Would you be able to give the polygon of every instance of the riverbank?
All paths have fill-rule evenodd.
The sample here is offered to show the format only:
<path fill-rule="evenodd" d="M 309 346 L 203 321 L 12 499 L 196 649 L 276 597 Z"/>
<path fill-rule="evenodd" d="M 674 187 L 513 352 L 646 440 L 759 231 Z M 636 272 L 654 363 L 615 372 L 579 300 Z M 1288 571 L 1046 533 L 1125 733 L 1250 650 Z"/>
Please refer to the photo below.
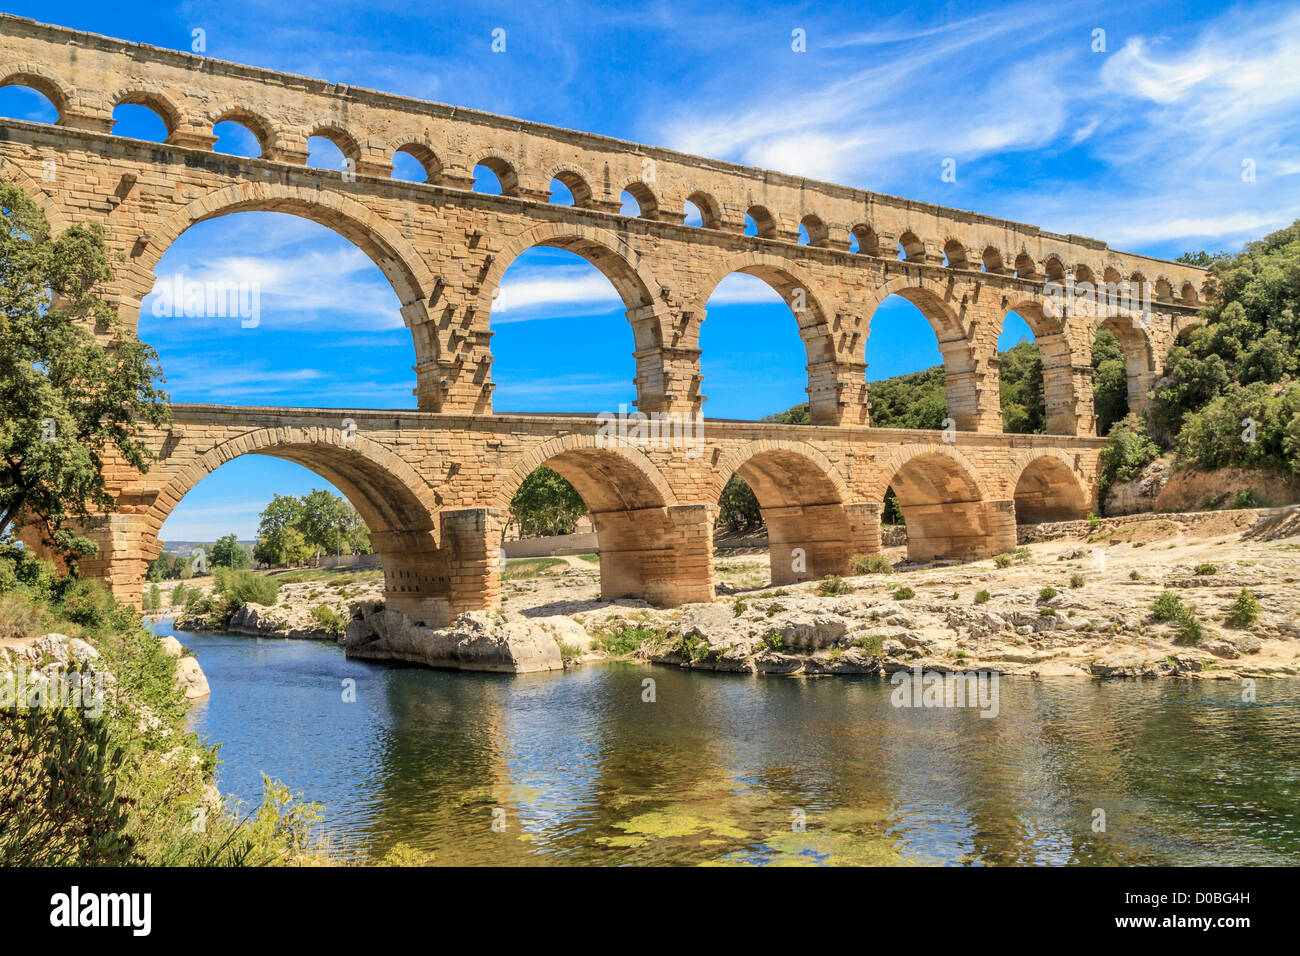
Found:
<path fill-rule="evenodd" d="M 920 665 L 929 670 L 993 670 L 1008 676 L 1260 678 L 1300 675 L 1300 510 L 1248 510 L 1149 516 L 1022 528 L 1023 545 L 1014 553 L 972 563 L 909 565 L 902 548 L 889 548 L 873 572 L 833 581 L 770 587 L 766 553 L 729 551 L 717 559 L 719 597 L 712 603 L 660 610 L 638 601 L 601 602 L 598 563 L 549 559 L 507 570 L 501 611 L 464 614 L 448 628 L 420 628 L 384 609 L 380 576 L 293 581 L 282 588 L 275 607 L 244 606 L 224 630 L 241 634 L 338 640 L 350 656 L 473 670 L 531 672 L 619 658 L 704 670 L 793 675 L 890 673 Z M 210 624 L 180 616 L 176 627 L 193 631 Z"/>

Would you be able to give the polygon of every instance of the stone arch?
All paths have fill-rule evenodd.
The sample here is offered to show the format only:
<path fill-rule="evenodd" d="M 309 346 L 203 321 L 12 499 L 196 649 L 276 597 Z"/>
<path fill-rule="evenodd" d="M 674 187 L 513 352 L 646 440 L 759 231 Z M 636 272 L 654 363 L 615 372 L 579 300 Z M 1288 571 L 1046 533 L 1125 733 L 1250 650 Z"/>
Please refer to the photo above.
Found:
<path fill-rule="evenodd" d="M 160 223 L 139 255 L 128 260 L 128 267 L 117 270 L 123 295 L 119 308 L 124 322 L 134 331 L 138 323 L 140 302 L 154 288 L 154 269 L 166 250 L 187 230 L 198 223 L 236 212 L 271 211 L 293 214 L 324 225 L 355 244 L 376 263 L 396 292 L 405 324 L 412 329 L 416 359 L 421 364 L 437 360 L 437 337 L 422 333 L 429 320 L 428 303 L 437 283 L 422 258 L 401 232 L 376 213 L 352 199 L 329 190 L 260 182 L 244 182 L 224 187 L 195 200 Z"/>
<path fill-rule="evenodd" d="M 1053 282 L 1062 283 L 1066 277 L 1066 268 L 1061 258 L 1055 254 L 1050 254 L 1045 259 L 1043 265 L 1043 274 L 1046 280 Z"/>
<path fill-rule="evenodd" d="M 592 180 L 589 173 L 577 165 L 570 163 L 561 163 L 554 166 L 546 173 L 544 182 L 548 187 L 552 180 L 558 180 L 569 190 L 573 197 L 573 207 L 578 208 L 585 208 L 593 205 L 594 195 L 591 184 Z"/>
<path fill-rule="evenodd" d="M 905 445 L 878 463 L 870 486 L 872 501 L 883 501 L 887 489 L 892 487 L 899 500 L 907 530 L 909 560 L 924 561 L 939 559 L 976 560 L 1015 546 L 1014 516 L 1008 501 L 1006 509 L 993 509 L 988 489 L 978 472 L 960 451 L 948 444 Z"/>
<path fill-rule="evenodd" d="M 816 247 L 824 247 L 830 245 L 829 230 L 822 218 L 811 213 L 806 215 L 801 219 L 800 224 L 806 232 L 808 237 L 808 245 Z"/>
<path fill-rule="evenodd" d="M 850 228 L 850 235 L 858 241 L 858 253 L 864 255 L 879 256 L 881 252 L 879 239 L 875 230 L 869 224 L 861 223 Z"/>
<path fill-rule="evenodd" d="M 772 584 L 783 584 L 847 573 L 849 560 L 858 549 L 854 524 L 846 506 L 851 499 L 847 483 L 824 454 L 805 442 L 765 439 L 748 443 L 729 452 L 716 468 L 709 494 L 716 503 L 732 473 L 740 476 L 753 490 L 766 525 Z"/>
<path fill-rule="evenodd" d="M 170 138 L 182 126 L 182 114 L 169 95 L 160 88 L 136 83 L 118 92 L 110 104 L 110 111 L 121 105 L 134 105 L 146 107 L 160 117 Z"/>
<path fill-rule="evenodd" d="M 20 189 L 42 209 L 50 226 L 51 237 L 58 235 L 71 224 L 57 201 L 42 185 L 32 178 L 17 164 L 5 157 L 0 157 L 0 181 L 8 182 Z"/>
<path fill-rule="evenodd" d="M 360 141 L 352 134 L 340 125 L 331 122 L 318 124 L 307 132 L 304 143 L 315 137 L 324 138 L 337 147 L 344 157 L 354 163 L 360 163 L 362 156 Z"/>
<path fill-rule="evenodd" d="M 926 257 L 926 251 L 924 243 L 915 231 L 907 229 L 898 237 L 898 244 L 902 252 L 902 259 L 909 261 L 924 261 Z"/>
<path fill-rule="evenodd" d="M 60 80 L 40 66 L 32 64 L 19 64 L 8 67 L 0 67 L 0 88 L 8 86 L 24 86 L 39 92 L 49 100 L 54 107 L 61 123 L 65 119 L 66 111 L 72 100 L 73 91 Z"/>
<path fill-rule="evenodd" d="M 776 218 L 767 207 L 760 204 L 754 204 L 748 207 L 746 214 L 754 223 L 756 228 L 756 238 L 779 238 L 779 225 Z"/>
<path fill-rule="evenodd" d="M 710 229 L 722 229 L 722 207 L 720 203 L 711 193 L 693 187 L 685 201 L 693 204 L 699 209 L 702 219 L 702 227 Z"/>
<path fill-rule="evenodd" d="M 502 195 L 513 196 L 519 196 L 521 189 L 517 162 L 500 150 L 487 150 L 469 164 L 471 176 L 474 169 L 481 165 L 490 170 L 497 178 L 502 190 Z"/>
<path fill-rule="evenodd" d="M 950 237 L 944 244 L 943 250 L 947 260 L 947 267 L 952 269 L 967 270 L 971 268 L 965 244 L 958 237 Z"/>
<path fill-rule="evenodd" d="M 600 559 L 601 596 L 604 601 L 633 596 L 659 605 L 673 605 L 686 600 L 711 600 L 711 535 L 700 535 L 709 509 L 680 507 L 665 478 L 640 449 L 611 443 L 603 446 L 595 435 L 569 435 L 553 438 L 530 450 L 497 487 L 496 505 L 504 510 L 520 485 L 536 467 L 544 465 L 556 471 L 572 485 L 586 503 L 597 536 Z M 685 534 L 679 518 L 684 511 L 690 524 Z"/>
<path fill-rule="evenodd" d="M 1054 304 L 1049 304 L 1045 297 L 1036 292 L 1027 298 L 1010 301 L 1002 310 L 998 328 L 1000 335 L 1010 312 L 1016 312 L 1030 327 L 1041 360 L 1046 430 L 1048 434 L 1075 435 L 1086 429 L 1088 415 L 1084 410 L 1084 396 L 1079 394 L 1080 384 L 1077 380 L 1074 353 L 1067 330 L 1067 316 L 1063 309 L 1058 312 Z"/>
<path fill-rule="evenodd" d="M 658 198 L 647 182 L 638 177 L 625 184 L 620 193 L 625 192 L 629 193 L 638 205 L 639 218 L 655 220 L 659 218 L 660 209 Z"/>
<path fill-rule="evenodd" d="M 1193 305 L 1199 304 L 1199 296 L 1195 285 L 1189 280 L 1183 283 L 1180 292 L 1180 296 L 1183 303 Z"/>
<path fill-rule="evenodd" d="M 1005 258 L 1000 250 L 995 247 L 990 245 L 985 248 L 981 255 L 981 264 L 986 272 L 994 274 L 1001 274 L 1005 272 Z"/>
<path fill-rule="evenodd" d="M 1025 251 L 1021 251 L 1016 257 L 1014 261 L 1014 265 L 1016 277 L 1022 279 L 1034 279 L 1039 275 L 1037 262 Z"/>
<path fill-rule="evenodd" d="M 268 158 L 269 153 L 278 145 L 278 139 L 273 126 L 265 117 L 239 104 L 226 104 L 208 113 L 210 121 L 207 125 L 207 131 L 215 135 L 215 127 L 223 122 L 234 122 L 246 128 L 258 141 L 262 158 Z"/>
<path fill-rule="evenodd" d="M 1130 412 L 1144 412 L 1149 404 L 1148 394 L 1157 373 L 1156 360 L 1157 353 L 1149 325 L 1139 315 L 1107 314 L 1112 311 L 1102 298 L 1088 327 L 1087 349 L 1090 363 L 1092 346 L 1101 327 L 1105 326 L 1117 337 L 1124 351 L 1127 387 L 1128 408 Z"/>
<path fill-rule="evenodd" d="M 1030 455 L 1018 462 L 1012 473 L 1015 477 L 1012 493 L 1017 523 L 1025 524 L 1082 519 L 1088 515 L 1090 500 L 1089 491 L 1075 471 L 1065 453 L 1055 450 L 1049 450 Z"/>

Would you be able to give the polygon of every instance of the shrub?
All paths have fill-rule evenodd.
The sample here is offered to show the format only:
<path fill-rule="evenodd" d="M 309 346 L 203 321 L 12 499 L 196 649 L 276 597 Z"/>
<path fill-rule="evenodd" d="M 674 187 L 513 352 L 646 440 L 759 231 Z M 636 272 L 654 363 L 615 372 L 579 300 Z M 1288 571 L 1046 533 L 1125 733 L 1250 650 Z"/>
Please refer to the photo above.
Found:
<path fill-rule="evenodd" d="M 1130 580 L 1136 581 L 1141 579 L 1141 575 L 1136 569 L 1129 571 L 1129 576 Z"/>
<path fill-rule="evenodd" d="M 343 634 L 346 629 L 346 622 L 342 616 L 332 608 L 323 603 L 312 608 L 311 613 L 311 618 L 322 630 L 335 635 Z"/>
<path fill-rule="evenodd" d="M 1200 576 L 1207 576 L 1216 574 L 1218 570 L 1216 565 L 1209 563 L 1200 563 L 1194 569 L 1194 574 Z"/>
<path fill-rule="evenodd" d="M 250 603 L 271 606 L 276 603 L 278 595 L 278 585 L 270 578 L 259 575 L 251 571 L 242 570 L 223 573 L 219 590 L 221 594 L 233 603 L 240 605 Z"/>
<path fill-rule="evenodd" d="M 1075 572 L 1070 576 L 1070 588 L 1080 588 L 1084 587 L 1086 582 L 1083 574 Z"/>
<path fill-rule="evenodd" d="M 1111 484 L 1127 482 L 1137 477 L 1145 466 L 1158 457 L 1160 452 L 1159 446 L 1148 436 L 1145 419 L 1137 413 L 1131 413 L 1112 427 L 1099 457 L 1100 471 L 1098 479 L 1099 500 L 1104 502 Z M 1090 527 L 1095 527 L 1090 518 Z"/>
<path fill-rule="evenodd" d="M 134 611 L 116 601 L 100 581 L 91 579 L 69 579 L 64 588 L 61 602 L 63 614 L 71 621 L 91 629 L 100 629 L 106 627 L 122 628 L 134 626 Z"/>
<path fill-rule="evenodd" d="M 999 568 L 1005 568 L 1010 566 L 1013 564 L 1014 558 L 1012 554 L 1008 553 L 1002 553 L 995 556 L 994 559 L 995 566 Z"/>
<path fill-rule="evenodd" d="M 1178 619 L 1180 625 L 1174 637 L 1174 643 L 1181 645 L 1196 645 L 1203 637 L 1201 625 L 1190 608 L 1184 607 L 1179 614 Z"/>
<path fill-rule="evenodd" d="M 1151 608 L 1152 616 L 1156 621 L 1167 621 L 1176 619 L 1184 609 L 1182 604 L 1177 595 L 1169 591 L 1163 591 L 1155 600 Z"/>
<path fill-rule="evenodd" d="M 878 573 L 893 573 L 893 568 L 885 555 L 860 555 L 853 558 L 850 564 L 851 573 L 855 575 L 862 575 Z"/>
<path fill-rule="evenodd" d="M 916 594 L 912 588 L 904 586 L 896 589 L 893 593 L 893 599 L 900 601 L 912 599 Z"/>
<path fill-rule="evenodd" d="M 883 635 L 877 634 L 872 634 L 859 637 L 855 642 L 856 646 L 873 656 L 880 656 L 882 652 L 884 639 Z"/>
<path fill-rule="evenodd" d="M 1234 507 L 1240 509 L 1260 508 L 1263 504 L 1252 489 L 1247 488 L 1239 491 L 1234 498 Z"/>
<path fill-rule="evenodd" d="M 1252 624 L 1258 619 L 1260 608 L 1258 600 L 1248 589 L 1242 588 L 1229 608 L 1225 622 L 1231 627 L 1246 627 Z"/>
<path fill-rule="evenodd" d="M 1090 531 L 1095 530 L 1099 524 L 1100 520 L 1099 516 L 1090 511 L 1087 517 L 1088 527 Z"/>
<path fill-rule="evenodd" d="M 43 614 L 39 606 L 19 596 L 2 596 L 0 600 L 0 640 L 20 639 L 33 636 L 41 626 Z"/>
<path fill-rule="evenodd" d="M 747 607 L 747 603 L 738 598 L 733 602 L 733 616 L 738 617 L 743 614 Z"/>
<path fill-rule="evenodd" d="M 841 578 L 835 575 L 826 575 L 818 584 L 816 589 L 819 594 L 826 596 L 841 595 L 851 593 L 854 589 Z"/>
<path fill-rule="evenodd" d="M 980 604 L 985 603 L 991 599 L 990 591 L 982 589 L 975 594 L 974 601 L 975 604 Z"/>
<path fill-rule="evenodd" d="M 1040 589 L 1039 596 L 1039 601 L 1048 601 L 1057 596 L 1059 592 L 1054 588 L 1050 586 L 1047 586 Z"/>
<path fill-rule="evenodd" d="M 607 653 L 614 656 L 622 656 L 631 654 L 647 642 L 656 637 L 655 631 L 647 627 L 625 627 L 616 630 L 599 632 L 595 637 L 596 646 Z"/>

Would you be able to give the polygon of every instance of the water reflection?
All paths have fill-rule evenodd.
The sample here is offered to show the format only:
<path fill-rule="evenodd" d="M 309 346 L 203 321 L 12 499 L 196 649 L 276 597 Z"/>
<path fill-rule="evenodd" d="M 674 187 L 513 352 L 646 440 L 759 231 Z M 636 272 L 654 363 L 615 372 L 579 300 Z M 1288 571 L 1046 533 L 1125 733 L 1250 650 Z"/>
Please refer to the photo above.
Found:
<path fill-rule="evenodd" d="M 888 684 L 872 678 L 807 680 L 707 674 L 621 664 L 521 677 L 449 673 L 349 661 L 331 644 L 177 633 L 199 657 L 213 692 L 192 714 L 193 727 L 221 743 L 220 788 L 247 801 L 258 797 L 263 772 L 325 804 L 332 844 L 342 857 L 378 857 L 399 840 L 432 851 L 439 862 L 472 864 L 655 863 L 1090 864 L 1293 863 L 1299 860 L 1300 680 L 1260 683 L 1258 705 L 1242 704 L 1238 683 L 1161 681 L 1102 683 L 1076 679 L 1002 680 L 999 715 L 987 720 L 976 709 L 893 709 Z M 644 679 L 655 681 L 655 702 L 643 701 Z M 493 831 L 494 811 L 504 812 L 505 832 Z M 356 703 L 345 702 L 346 681 L 355 681 Z M 1093 830 L 1098 810 L 1105 813 L 1105 831 Z"/>

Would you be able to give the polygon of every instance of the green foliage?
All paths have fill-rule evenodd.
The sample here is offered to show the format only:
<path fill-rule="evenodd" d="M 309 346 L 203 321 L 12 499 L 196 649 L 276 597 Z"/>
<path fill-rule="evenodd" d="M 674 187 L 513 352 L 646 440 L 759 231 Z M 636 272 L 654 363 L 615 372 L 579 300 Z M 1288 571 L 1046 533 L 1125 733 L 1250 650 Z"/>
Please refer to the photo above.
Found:
<path fill-rule="evenodd" d="M 870 634 L 857 638 L 855 643 L 857 647 L 867 652 L 868 655 L 879 657 L 883 651 L 883 646 L 884 636 L 880 634 Z"/>
<path fill-rule="evenodd" d="M 1233 507 L 1239 509 L 1249 509 L 1262 507 L 1263 503 L 1252 489 L 1248 488 L 1238 491 L 1233 500 Z"/>
<path fill-rule="evenodd" d="M 744 613 L 747 608 L 747 603 L 737 597 L 733 604 L 733 616 L 738 617 Z"/>
<path fill-rule="evenodd" d="M 102 464 L 106 453 L 120 457 L 132 468 L 145 472 L 152 456 L 136 435 L 139 422 L 158 425 L 169 419 L 165 395 L 156 386 L 162 379 L 155 351 L 123 328 L 113 307 L 98 295 L 114 277 L 101 226 L 73 225 L 54 238 L 43 212 L 16 186 L 0 183 L 0 409 L 0 537 L 10 531 L 19 520 L 38 531 L 44 541 L 69 557 L 96 551 L 93 542 L 68 528 L 67 520 L 86 516 L 91 510 L 112 511 L 117 505 L 103 483 Z"/>
<path fill-rule="evenodd" d="M 541 465 L 527 476 L 512 499 L 509 510 L 523 537 L 569 534 L 574 532 L 577 520 L 587 513 L 587 508 L 581 497 L 569 482 L 552 469 Z"/>
<path fill-rule="evenodd" d="M 1154 601 L 1151 610 L 1153 619 L 1160 621 L 1167 621 L 1176 619 L 1185 609 L 1177 595 L 1169 591 L 1164 591 Z"/>
<path fill-rule="evenodd" d="M 762 523 L 762 519 L 759 503 L 751 487 L 738 474 L 733 474 L 729 479 L 719 499 L 719 508 L 716 524 L 734 532 L 758 527 Z"/>
<path fill-rule="evenodd" d="M 1177 619 L 1179 626 L 1174 637 L 1174 644 L 1193 646 L 1199 643 L 1203 636 L 1203 628 L 1192 609 L 1184 607 Z"/>
<path fill-rule="evenodd" d="M 1046 430 L 1042 364 L 1038 347 L 1034 342 L 1022 341 L 1010 349 L 1000 352 L 998 371 L 1004 432 L 1027 434 L 1043 434 Z"/>
<path fill-rule="evenodd" d="M 633 653 L 646 643 L 656 638 L 656 632 L 648 627 L 623 626 L 617 629 L 602 631 L 594 636 L 594 645 L 612 656 L 625 656 Z"/>
<path fill-rule="evenodd" d="M 886 574 L 893 573 L 893 567 L 885 555 L 857 555 L 850 560 L 850 572 L 855 575 L 878 574 Z"/>
<path fill-rule="evenodd" d="M 1130 580 L 1136 581 L 1141 579 L 1141 574 L 1135 568 L 1129 572 L 1129 576 Z"/>
<path fill-rule="evenodd" d="M 935 366 L 924 370 L 869 383 L 868 390 L 871 424 L 875 427 L 906 428 L 939 430 L 948 416 L 945 373 L 942 366 Z"/>
<path fill-rule="evenodd" d="M 1147 435 L 1145 423 L 1137 414 L 1130 414 L 1111 428 L 1107 440 L 1100 453 L 1098 486 L 1100 500 L 1104 501 L 1109 488 L 1114 484 L 1127 482 L 1137 477 L 1148 464 L 1159 456 L 1161 448 Z M 1090 515 L 1090 528 L 1095 528 L 1095 524 Z"/>
<path fill-rule="evenodd" d="M 218 585 L 218 592 L 236 605 L 251 603 L 272 607 L 278 599 L 278 584 L 272 579 L 247 570 L 237 570 L 223 575 Z"/>
<path fill-rule="evenodd" d="M 771 414 L 762 418 L 761 421 L 795 425 L 810 424 L 809 406 L 806 401 L 783 412 Z"/>
<path fill-rule="evenodd" d="M 144 591 L 142 600 L 144 612 L 156 612 L 160 610 L 162 605 L 161 592 L 159 587 L 155 582 L 148 587 Z"/>
<path fill-rule="evenodd" d="M 854 588 L 837 575 L 827 575 L 818 582 L 816 590 L 821 596 L 831 596 L 852 593 Z"/>
<path fill-rule="evenodd" d="M 981 589 L 974 595 L 974 604 L 980 604 L 988 602 L 990 600 L 991 596 L 989 591 L 985 589 Z"/>
<path fill-rule="evenodd" d="M 902 586 L 892 592 L 893 599 L 899 601 L 909 600 L 915 597 L 915 591 L 910 587 Z"/>
<path fill-rule="evenodd" d="M 520 558 L 507 561 L 506 567 L 501 576 L 502 581 L 532 578 L 558 567 L 567 567 L 567 563 L 563 558 L 555 557 L 541 557 L 537 558 Z"/>
<path fill-rule="evenodd" d="M 250 559 L 248 551 L 238 543 L 236 535 L 232 533 L 222 537 L 213 544 L 209 554 L 210 564 L 214 567 L 221 567 L 238 570 L 249 567 Z"/>
<path fill-rule="evenodd" d="M 1211 563 L 1202 563 L 1195 566 L 1193 573 L 1200 576 L 1207 576 L 1217 574 L 1218 570 L 1217 566 Z"/>
<path fill-rule="evenodd" d="M 331 634 L 340 635 L 346 630 L 346 621 L 337 611 L 325 604 L 319 604 L 312 608 L 310 614 L 313 621 L 321 629 Z"/>
<path fill-rule="evenodd" d="M 1048 601 L 1056 597 L 1059 592 L 1054 588 L 1050 586 L 1041 587 L 1039 594 L 1039 601 Z"/>
<path fill-rule="evenodd" d="M 1085 586 L 1086 581 L 1084 575 L 1076 572 L 1071 575 L 1069 584 L 1071 588 L 1081 588 Z"/>
<path fill-rule="evenodd" d="M 1231 627 L 1247 627 L 1256 622 L 1260 611 L 1259 601 L 1252 592 L 1245 588 L 1242 588 L 1229 608 L 1225 621 Z"/>
<path fill-rule="evenodd" d="M 1011 566 L 1014 561 L 1014 556 L 1010 553 L 1005 552 L 994 556 L 994 563 L 997 568 L 1006 568 Z"/>
<path fill-rule="evenodd" d="M 1123 345 L 1111 329 L 1104 325 L 1097 332 L 1092 351 L 1094 408 L 1097 419 L 1097 431 L 1099 435 L 1107 436 L 1115 423 L 1123 419 L 1129 413 L 1127 371 Z"/>
<path fill-rule="evenodd" d="M 1244 385 L 1230 385 L 1198 410 L 1185 415 L 1176 443 L 1180 463 L 1207 469 L 1229 467 L 1280 469 L 1291 475 L 1300 475 L 1300 383 L 1277 386 L 1264 381 Z"/>

